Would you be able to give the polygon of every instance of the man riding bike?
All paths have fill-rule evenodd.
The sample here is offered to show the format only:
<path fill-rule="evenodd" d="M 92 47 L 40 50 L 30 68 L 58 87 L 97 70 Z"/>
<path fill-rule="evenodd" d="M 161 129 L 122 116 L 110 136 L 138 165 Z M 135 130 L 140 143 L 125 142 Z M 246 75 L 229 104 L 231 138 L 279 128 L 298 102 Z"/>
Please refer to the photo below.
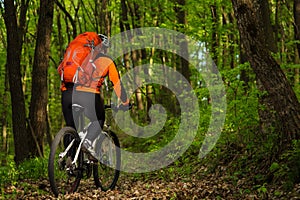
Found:
<path fill-rule="evenodd" d="M 61 104 L 62 102 L 62 109 L 65 121 L 67 126 L 70 126 L 76 129 L 76 125 L 74 119 L 72 109 L 72 104 L 78 104 L 84 107 L 84 113 L 86 117 L 90 120 L 91 124 L 88 129 L 88 133 L 83 144 L 83 150 L 86 151 L 86 150 L 96 159 L 95 149 L 94 151 L 92 144 L 94 140 L 98 135 L 103 127 L 105 119 L 104 102 L 100 94 L 100 89 L 104 80 L 107 75 L 109 79 L 113 84 L 113 87 L 115 92 L 118 97 L 122 102 L 123 106 L 128 106 L 128 110 L 130 106 L 126 93 L 122 84 L 120 81 L 120 77 L 116 67 L 115 62 L 111 58 L 104 54 L 109 46 L 109 41 L 106 35 L 101 34 L 97 34 L 99 41 L 99 44 L 95 47 L 96 51 L 95 58 L 93 61 L 94 70 L 93 73 L 93 81 L 88 85 L 77 84 L 73 82 L 62 79 L 61 89 L 62 93 Z M 64 59 L 58 68 L 58 73 L 63 77 L 65 72 L 64 71 L 64 66 L 69 64 L 70 61 L 66 61 L 66 59 Z M 86 32 L 85 34 L 96 34 L 92 32 Z M 65 57 L 69 53 L 65 52 Z"/>

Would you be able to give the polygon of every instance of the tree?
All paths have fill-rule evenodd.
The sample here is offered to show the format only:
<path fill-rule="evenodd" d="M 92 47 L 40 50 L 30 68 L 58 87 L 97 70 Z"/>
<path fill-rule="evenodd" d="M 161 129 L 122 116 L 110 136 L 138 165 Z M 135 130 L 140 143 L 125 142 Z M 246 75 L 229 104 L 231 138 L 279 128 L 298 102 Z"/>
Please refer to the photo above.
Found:
<path fill-rule="evenodd" d="M 69 20 L 72 26 L 72 35 L 74 39 L 77 35 L 77 28 L 76 23 L 72 16 L 71 15 L 67 10 L 66 7 L 65 7 L 57 0 L 55 0 L 56 5 L 59 7 Z M 76 13 L 75 16 L 77 15 Z"/>
<path fill-rule="evenodd" d="M 8 67 L 5 67 L 6 69 L 4 84 L 5 89 L 1 100 L 2 100 L 3 106 L 2 117 L 1 121 L 2 131 L 2 151 L 6 153 L 4 154 L 7 155 L 8 151 L 8 142 L 7 123 L 7 115 L 8 115 L 7 111 L 8 103 L 8 99 L 7 94 L 9 89 L 8 84 L 8 73 L 7 71 Z M 1 164 L 3 164 L 7 162 L 6 158 L 5 157 L 2 161 L 1 159 Z"/>
<path fill-rule="evenodd" d="M 259 100 L 260 105 L 261 105 L 258 110 L 260 123 L 260 131 L 263 135 L 267 135 L 267 134 L 272 128 L 276 131 L 280 131 L 280 126 L 279 129 L 277 124 L 281 124 L 278 121 L 277 115 L 274 111 L 273 113 L 274 108 L 273 104 L 268 103 L 271 101 L 273 97 L 267 94 L 264 94 L 265 89 L 263 85 L 259 79 L 258 79 L 256 84 L 258 88 L 262 93 L 264 95 L 260 95 Z M 258 1 L 257 14 L 257 19 L 258 17 L 260 24 L 261 22 L 262 31 L 260 32 L 261 44 L 266 47 L 269 51 L 271 51 L 275 53 L 277 51 L 275 39 L 270 18 L 270 12 L 269 5 L 268 1 Z"/>
<path fill-rule="evenodd" d="M 21 78 L 21 65 L 20 65 L 22 45 L 22 36 L 25 25 L 26 13 L 29 1 L 21 1 L 21 11 L 20 18 L 18 26 L 17 17 L 16 6 L 13 0 L 5 0 L 4 3 L 5 12 L 4 14 L 4 18 L 7 31 L 7 62 L 9 82 L 10 91 L 11 95 L 12 109 L 13 130 L 15 153 L 15 160 L 17 164 L 18 164 L 24 160 L 29 156 L 29 150 L 28 146 L 29 138 L 28 133 L 26 131 L 26 116 L 24 94 L 23 94 Z"/>
<path fill-rule="evenodd" d="M 33 67 L 32 76 L 32 91 L 29 116 L 32 135 L 34 136 L 34 141 L 31 142 L 30 149 L 33 155 L 38 156 L 42 156 L 43 152 L 43 145 L 44 135 L 47 131 L 47 114 L 48 92 L 47 82 L 48 76 L 48 67 L 49 63 L 50 47 L 52 26 L 54 6 L 54 0 L 40 0 L 39 18 L 37 30 L 37 37 L 36 44 Z"/>
<path fill-rule="evenodd" d="M 183 55 L 184 56 L 180 58 L 180 70 L 183 76 L 190 82 L 190 78 L 191 74 L 189 67 L 189 62 L 185 59 L 188 58 L 188 44 L 187 40 L 184 35 L 180 35 L 182 36 L 179 39 L 179 45 Z M 177 0 L 177 4 L 175 6 L 175 10 L 177 14 L 177 18 L 179 26 L 181 26 L 180 29 L 180 31 L 185 30 L 187 26 L 187 22 L 186 17 L 187 14 L 185 9 L 186 3 L 186 1 L 184 0 Z"/>
<path fill-rule="evenodd" d="M 296 40 L 300 40 L 300 0 L 294 0 L 294 17 L 295 23 L 294 27 L 295 33 L 295 38 Z M 300 45 L 298 42 L 297 45 L 298 52 L 300 52 Z"/>
<path fill-rule="evenodd" d="M 248 59 L 259 81 L 260 81 L 270 97 L 270 103 L 274 108 L 278 116 L 281 130 L 283 134 L 281 142 L 285 142 L 285 146 L 289 145 L 292 139 L 300 139 L 300 105 L 296 96 L 293 90 L 280 66 L 271 55 L 270 51 L 260 37 L 263 31 L 263 28 L 258 16 L 262 16 L 258 7 L 258 0 L 232 0 L 235 14 L 242 43 L 244 47 Z"/>
<path fill-rule="evenodd" d="M 295 51 L 296 53 L 295 63 L 298 64 L 300 63 L 300 42 L 299 44 L 300 38 L 300 0 L 294 0 L 294 16 L 295 24 L 294 22 L 295 40 L 297 40 L 298 41 L 296 47 Z M 299 68 L 296 68 L 295 71 L 295 84 L 299 84 Z"/>

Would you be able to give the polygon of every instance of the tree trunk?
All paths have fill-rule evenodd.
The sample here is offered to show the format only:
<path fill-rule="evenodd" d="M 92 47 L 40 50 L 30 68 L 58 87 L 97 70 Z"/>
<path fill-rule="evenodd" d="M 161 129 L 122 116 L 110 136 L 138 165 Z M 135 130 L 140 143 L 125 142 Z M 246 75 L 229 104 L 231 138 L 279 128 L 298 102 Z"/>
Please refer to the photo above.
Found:
<path fill-rule="evenodd" d="M 130 9 L 130 6 L 128 0 L 126 4 L 126 0 L 121 0 L 121 8 L 122 12 L 120 20 L 120 27 L 122 32 L 126 31 L 127 35 L 126 33 L 127 40 L 126 42 L 132 42 L 134 38 L 134 33 L 138 34 L 139 33 L 133 31 L 133 29 L 131 33 L 131 29 L 128 17 L 130 13 L 132 17 L 133 18 L 138 18 L 139 20 L 139 14 L 138 7 L 135 3 L 134 6 L 135 10 Z M 141 58 L 141 54 L 139 50 L 135 50 L 131 52 L 130 56 L 128 52 L 124 54 L 124 59 L 125 67 L 130 70 L 130 59 L 131 57 L 132 67 L 134 67 L 139 64 Z M 140 88 L 137 88 L 135 91 L 137 110 L 144 110 L 144 106 L 142 96 L 142 92 Z M 133 77 L 133 80 L 136 84 L 139 80 L 137 78 L 137 77 Z M 139 25 L 135 26 L 133 23 L 133 28 L 139 28 Z M 125 40 L 126 40 L 125 38 L 121 38 Z"/>
<path fill-rule="evenodd" d="M 15 163 L 19 164 L 26 159 L 29 155 L 29 151 L 28 144 L 30 137 L 28 137 L 26 130 L 26 116 L 24 94 L 23 94 L 21 78 L 21 72 L 20 59 L 21 55 L 22 43 L 19 30 L 18 28 L 16 8 L 13 0 L 5 0 L 4 5 L 5 9 L 4 18 L 7 31 L 7 62 L 9 81 L 10 91 L 11 95 L 12 111 L 13 130 L 15 153 Z"/>
<path fill-rule="evenodd" d="M 54 4 L 54 0 L 40 0 L 39 20 L 38 23 L 37 37 L 33 67 L 32 76 L 32 95 L 30 106 L 30 110 L 29 117 L 32 128 L 32 133 L 36 138 L 38 144 L 34 144 L 33 141 L 31 142 L 30 149 L 33 155 L 38 156 L 42 156 L 43 152 L 43 146 L 44 136 L 47 131 L 47 114 L 48 92 L 47 82 L 48 76 L 48 71 L 50 48 L 51 36 L 53 16 Z"/>
<path fill-rule="evenodd" d="M 272 26 L 270 16 L 271 16 L 270 11 L 269 4 L 267 0 L 263 0 L 261 1 L 257 1 L 258 5 L 258 19 L 261 24 L 263 32 L 263 36 L 262 34 L 263 40 L 261 41 L 264 41 L 267 48 L 274 53 L 277 52 L 277 46 L 275 40 L 275 35 Z"/>
<path fill-rule="evenodd" d="M 213 60 L 216 63 L 217 67 L 219 63 L 218 60 L 218 47 L 219 45 L 217 31 L 218 25 L 217 6 L 215 1 L 214 4 L 210 6 L 211 10 L 212 23 L 211 38 L 211 56 Z"/>
<path fill-rule="evenodd" d="M 273 133 L 280 132 L 280 127 L 276 124 L 280 124 L 277 114 L 273 111 L 275 110 L 274 105 L 270 104 L 272 100 L 272 96 L 263 93 L 267 90 L 259 79 L 257 81 L 257 86 L 263 95 L 260 96 L 259 99 L 260 106 L 258 110 L 260 122 L 260 131 L 263 136 L 267 137 L 268 133 L 272 131 L 273 129 Z M 276 52 L 277 50 L 274 32 L 273 33 L 270 17 L 270 12 L 269 5 L 268 1 L 257 1 L 258 5 L 257 6 L 257 13 L 256 15 L 260 23 L 260 27 L 262 27 L 262 31 L 260 32 L 261 44 L 266 47 L 269 51 Z"/>
<path fill-rule="evenodd" d="M 7 163 L 7 159 L 6 158 L 9 151 L 8 146 L 8 142 L 7 125 L 7 119 L 8 103 L 8 92 L 9 88 L 8 79 L 8 74 L 7 67 L 4 68 L 6 68 L 4 85 L 5 85 L 4 94 L 3 92 L 2 101 L 2 107 L 3 107 L 1 123 L 2 129 L 2 152 L 4 152 L 4 156 L 5 155 L 1 161 L 1 164 L 2 166 L 6 164 Z"/>
<path fill-rule="evenodd" d="M 295 39 L 296 40 L 298 41 L 296 46 L 297 46 L 296 50 L 297 54 L 294 56 L 298 57 L 294 60 L 296 61 L 295 64 L 299 64 L 300 54 L 300 43 L 299 45 L 300 37 L 300 0 L 294 0 L 294 17 L 295 21 L 294 25 Z M 294 80 L 295 85 L 298 84 L 299 84 L 299 68 L 296 68 L 295 71 L 295 76 Z"/>
<path fill-rule="evenodd" d="M 294 19 L 295 21 L 294 26 L 295 38 L 296 40 L 300 40 L 300 0 L 294 0 Z M 300 45 L 298 42 L 297 45 L 298 52 L 300 52 Z"/>
<path fill-rule="evenodd" d="M 261 82 L 270 97 L 270 103 L 274 108 L 278 116 L 280 123 L 280 128 L 284 134 L 282 138 L 284 143 L 285 141 L 287 146 L 292 139 L 300 139 L 300 105 L 296 96 L 284 73 L 281 69 L 279 64 L 273 58 L 267 46 L 264 45 L 261 40 L 262 27 L 258 17 L 257 0 L 232 0 L 233 5 L 242 43 L 245 48 L 247 57 L 257 77 Z"/>
<path fill-rule="evenodd" d="M 101 31 L 99 32 L 108 36 L 111 34 L 111 24 L 110 15 L 108 10 L 109 0 L 101 0 L 99 4 L 96 8 L 95 6 L 95 12 L 98 13 L 99 16 L 96 17 L 99 19 L 99 28 L 96 29 L 99 31 Z M 97 10 L 97 8 L 99 10 L 99 14 Z"/>
<path fill-rule="evenodd" d="M 189 83 L 190 81 L 191 73 L 189 67 L 189 61 L 187 60 L 189 57 L 188 47 L 188 43 L 186 38 L 185 35 L 180 35 L 179 41 L 179 45 L 181 53 L 182 53 L 182 57 L 180 57 L 180 68 L 182 75 L 186 78 Z M 185 30 L 185 28 L 187 24 L 186 16 L 186 12 L 184 8 L 186 1 L 184 0 L 177 0 L 178 5 L 177 12 L 177 18 L 179 26 L 183 29 L 180 30 Z"/>

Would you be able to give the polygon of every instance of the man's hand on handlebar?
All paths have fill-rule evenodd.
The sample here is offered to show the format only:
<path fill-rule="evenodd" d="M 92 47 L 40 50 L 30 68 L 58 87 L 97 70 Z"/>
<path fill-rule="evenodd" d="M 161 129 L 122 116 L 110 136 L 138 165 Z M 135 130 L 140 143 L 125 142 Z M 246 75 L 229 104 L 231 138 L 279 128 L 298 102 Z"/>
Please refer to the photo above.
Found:
<path fill-rule="evenodd" d="M 132 109 L 132 105 L 133 104 L 129 103 L 125 105 L 124 104 L 120 104 L 117 109 L 119 110 L 126 111 L 131 110 Z"/>

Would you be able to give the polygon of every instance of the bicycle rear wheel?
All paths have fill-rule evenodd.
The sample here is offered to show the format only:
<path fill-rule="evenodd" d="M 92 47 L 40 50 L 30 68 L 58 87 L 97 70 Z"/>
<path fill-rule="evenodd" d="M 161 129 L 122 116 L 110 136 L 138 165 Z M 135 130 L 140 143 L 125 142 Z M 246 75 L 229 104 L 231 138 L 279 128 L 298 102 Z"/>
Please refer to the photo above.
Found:
<path fill-rule="evenodd" d="M 72 165 L 72 161 L 78 148 L 79 142 L 80 144 L 80 139 L 78 135 L 75 130 L 71 127 L 63 127 L 58 133 L 55 137 L 52 143 L 50 151 L 48 166 L 48 175 L 52 192 L 53 192 L 56 197 L 60 194 L 72 193 L 76 191 L 79 185 L 80 181 L 82 177 L 83 153 L 80 151 L 77 163 L 77 167 Z M 69 151 L 65 151 L 66 148 Z M 63 156 L 63 152 L 66 154 Z"/>
<path fill-rule="evenodd" d="M 110 189 L 113 190 L 116 185 L 120 173 L 121 157 L 120 146 L 119 141 L 115 133 L 111 132 L 107 133 L 103 131 L 97 142 L 96 143 L 96 151 L 99 156 L 98 155 L 99 160 L 98 163 L 94 164 L 93 167 L 93 173 L 95 184 L 98 188 L 101 188 L 101 190 L 106 191 Z"/>

